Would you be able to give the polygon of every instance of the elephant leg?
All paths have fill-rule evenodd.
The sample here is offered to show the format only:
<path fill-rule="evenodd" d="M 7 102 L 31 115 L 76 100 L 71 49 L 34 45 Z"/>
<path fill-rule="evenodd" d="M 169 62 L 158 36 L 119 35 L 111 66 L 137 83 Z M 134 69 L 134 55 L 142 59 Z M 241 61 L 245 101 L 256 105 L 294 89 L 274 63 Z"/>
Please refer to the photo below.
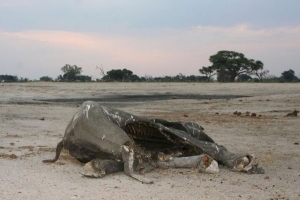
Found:
<path fill-rule="evenodd" d="M 265 172 L 263 168 L 259 167 L 258 166 L 258 162 L 255 156 L 253 155 L 248 154 L 246 155 L 238 155 L 231 153 L 227 152 L 222 154 L 223 156 L 223 161 L 227 167 L 228 166 L 231 170 L 236 171 L 243 172 L 251 174 L 264 174 Z"/>
<path fill-rule="evenodd" d="M 264 174 L 265 172 L 263 168 L 259 167 L 258 166 L 258 162 L 255 156 L 253 155 L 246 154 L 242 155 L 229 152 L 224 146 L 213 143 L 201 141 L 196 141 L 195 144 L 197 146 L 203 150 L 203 152 L 211 157 L 215 160 L 220 161 L 223 163 L 232 170 L 235 171 L 244 172 L 252 174 Z"/>

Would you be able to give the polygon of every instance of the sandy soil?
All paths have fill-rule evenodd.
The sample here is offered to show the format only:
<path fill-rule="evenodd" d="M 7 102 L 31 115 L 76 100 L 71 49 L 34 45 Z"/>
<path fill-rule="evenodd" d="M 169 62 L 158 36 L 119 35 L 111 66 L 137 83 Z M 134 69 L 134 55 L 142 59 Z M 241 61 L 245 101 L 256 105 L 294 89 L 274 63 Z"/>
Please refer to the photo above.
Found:
<path fill-rule="evenodd" d="M 300 199 L 300 151 L 299 147 L 300 139 L 299 133 L 300 125 L 299 117 L 285 117 L 285 115 L 295 109 L 300 110 L 300 84 L 249 84 L 237 83 L 231 84 L 209 83 L 181 83 L 56 83 L 0 83 L 0 193 L 1 199 Z M 172 169 L 168 170 L 158 169 L 145 175 L 156 180 L 152 185 L 142 184 L 120 172 L 100 179 L 83 178 L 79 173 L 83 166 L 64 151 L 59 161 L 53 164 L 44 164 L 40 161 L 53 157 L 57 142 L 61 139 L 68 123 L 83 99 L 102 99 L 102 103 L 138 115 L 150 117 L 159 117 L 169 120 L 193 121 L 199 123 L 216 142 L 225 146 L 229 151 L 254 153 L 260 160 L 260 165 L 265 169 L 266 173 L 262 175 L 250 175 L 231 171 L 221 166 L 220 173 L 216 175 L 199 173 L 193 169 Z M 113 101 L 107 97 L 119 95 L 165 95 L 169 98 L 154 101 L 136 98 L 129 101 Z M 183 99 L 190 94 L 199 95 L 228 95 L 220 99 Z M 32 99 L 79 99 L 73 102 L 37 101 Z M 244 116 L 247 111 L 256 113 L 257 117 Z M 237 95 L 248 96 L 240 98 L 230 98 L 230 95 Z M 241 116 L 233 115 L 235 111 L 243 112 Z"/>

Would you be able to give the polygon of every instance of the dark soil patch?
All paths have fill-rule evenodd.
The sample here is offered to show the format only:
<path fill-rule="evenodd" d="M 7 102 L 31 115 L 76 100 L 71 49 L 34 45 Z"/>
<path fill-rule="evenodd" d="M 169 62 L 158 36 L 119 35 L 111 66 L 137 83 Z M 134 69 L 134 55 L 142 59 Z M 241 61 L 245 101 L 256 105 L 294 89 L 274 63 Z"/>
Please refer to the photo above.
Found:
<path fill-rule="evenodd" d="M 185 94 L 186 95 L 178 94 L 157 94 L 153 95 L 124 95 L 110 96 L 106 96 L 99 98 L 92 97 L 90 98 L 87 97 L 83 98 L 64 98 L 42 99 L 32 99 L 35 101 L 49 102 L 64 103 L 82 103 L 86 101 L 92 101 L 108 103 L 112 103 L 117 102 L 115 103 L 138 102 L 136 103 L 141 102 L 156 101 L 163 100 L 186 99 L 206 100 L 217 99 L 227 99 L 240 98 L 247 97 L 249 96 L 235 95 L 205 95 Z"/>
<path fill-rule="evenodd" d="M 9 154 L 1 153 L 0 156 L 0 158 L 5 158 L 8 159 L 6 158 L 11 159 L 15 159 L 18 157 L 14 154 Z"/>

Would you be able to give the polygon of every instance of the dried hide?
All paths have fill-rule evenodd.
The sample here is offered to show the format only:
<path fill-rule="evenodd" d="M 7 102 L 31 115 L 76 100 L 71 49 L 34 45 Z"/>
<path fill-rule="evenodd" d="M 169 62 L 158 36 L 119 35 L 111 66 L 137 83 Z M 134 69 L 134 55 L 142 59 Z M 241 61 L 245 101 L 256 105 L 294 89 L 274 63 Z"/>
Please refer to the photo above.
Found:
<path fill-rule="evenodd" d="M 253 155 L 238 155 L 227 151 L 225 147 L 217 144 L 203 131 L 203 128 L 196 123 L 190 122 L 170 122 L 163 119 L 148 119 L 139 117 L 119 110 L 108 108 L 92 101 L 86 101 L 72 119 L 66 129 L 64 137 L 62 141 L 58 143 L 55 158 L 51 160 L 44 160 L 44 162 L 55 162 L 59 157 L 60 152 L 62 148 L 69 150 L 70 155 L 82 162 L 87 163 L 84 168 L 83 175 L 93 177 L 101 177 L 107 174 L 124 170 L 126 174 L 144 183 L 152 183 L 153 180 L 145 178 L 142 174 L 151 170 L 156 167 L 166 168 L 173 167 L 189 167 L 198 168 L 199 172 L 212 173 L 216 173 L 219 171 L 217 162 L 221 162 L 232 170 L 250 173 L 264 173 L 263 169 L 257 167 L 258 163 Z"/>

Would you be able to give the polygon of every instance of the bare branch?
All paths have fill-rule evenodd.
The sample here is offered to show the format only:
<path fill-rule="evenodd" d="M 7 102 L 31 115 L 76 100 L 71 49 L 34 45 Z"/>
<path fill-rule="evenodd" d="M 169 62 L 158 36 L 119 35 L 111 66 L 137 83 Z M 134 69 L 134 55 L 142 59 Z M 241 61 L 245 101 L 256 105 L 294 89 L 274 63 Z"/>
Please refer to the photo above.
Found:
<path fill-rule="evenodd" d="M 100 71 L 101 76 L 106 76 L 106 74 L 102 66 L 102 63 L 100 69 L 97 65 L 96 67 L 96 71 L 98 68 Z"/>

